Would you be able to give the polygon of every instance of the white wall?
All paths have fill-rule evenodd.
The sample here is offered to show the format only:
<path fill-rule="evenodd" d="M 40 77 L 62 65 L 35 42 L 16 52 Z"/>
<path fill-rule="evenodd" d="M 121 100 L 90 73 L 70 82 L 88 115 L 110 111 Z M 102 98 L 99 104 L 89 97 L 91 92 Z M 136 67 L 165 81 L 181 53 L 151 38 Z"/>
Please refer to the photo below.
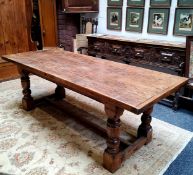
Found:
<path fill-rule="evenodd" d="M 126 18 L 126 14 L 127 0 L 123 0 L 122 17 L 122 31 L 118 31 L 108 30 L 107 27 L 107 0 L 99 0 L 99 14 L 88 14 L 85 16 L 92 17 L 97 17 L 99 22 L 98 28 L 98 32 L 96 33 L 107 34 L 122 36 L 129 38 L 134 37 L 146 39 L 161 40 L 172 41 L 181 42 L 185 42 L 185 37 L 181 37 L 175 36 L 173 34 L 173 28 L 175 16 L 175 9 L 177 6 L 177 0 L 172 0 L 172 2 L 170 10 L 170 16 L 168 29 L 168 33 L 167 35 L 151 34 L 147 33 L 148 21 L 148 17 L 150 4 L 150 0 L 145 0 L 145 10 L 144 15 L 143 32 L 141 33 L 131 32 L 125 31 Z"/>

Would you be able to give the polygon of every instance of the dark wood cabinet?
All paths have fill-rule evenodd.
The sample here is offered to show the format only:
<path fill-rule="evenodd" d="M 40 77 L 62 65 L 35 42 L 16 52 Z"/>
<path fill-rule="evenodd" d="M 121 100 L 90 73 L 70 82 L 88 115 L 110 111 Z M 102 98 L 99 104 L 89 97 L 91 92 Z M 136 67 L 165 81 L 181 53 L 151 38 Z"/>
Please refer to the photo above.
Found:
<path fill-rule="evenodd" d="M 31 41 L 31 30 L 32 8 L 32 1 L 30 0 L 10 0 L 12 1 L 5 0 L 1 0 L 0 3 L 0 9 L 1 7 L 0 14 L 0 81 L 3 81 L 18 77 L 19 73 L 18 75 L 17 67 L 11 63 L 8 63 L 8 62 L 1 59 L 2 55 L 18 53 L 24 52 L 36 49 L 36 45 Z"/>
<path fill-rule="evenodd" d="M 88 54 L 92 56 L 110 60 L 131 65 L 138 66 L 158 71 L 180 76 L 185 76 L 186 54 L 186 47 L 185 43 L 175 43 L 160 41 L 155 41 L 144 39 L 139 40 L 135 39 L 127 39 L 123 37 L 114 36 L 106 35 L 92 35 L 87 37 L 88 39 Z M 175 95 L 172 95 L 163 101 L 161 102 L 167 105 L 172 106 L 177 109 L 179 100 L 178 102 L 180 94 L 176 93 Z M 184 94 L 184 92 L 180 93 Z"/>
<path fill-rule="evenodd" d="M 185 63 L 186 57 L 185 50 L 185 43 L 171 43 L 148 40 L 124 39 L 126 38 L 121 37 L 106 35 L 99 36 L 95 35 L 91 36 L 88 36 L 88 54 L 94 56 L 115 61 L 132 65 L 138 66 L 155 70 L 176 75 L 185 76 Z"/>
<path fill-rule="evenodd" d="M 63 8 L 62 10 L 66 13 L 87 13 L 98 12 L 99 6 L 98 8 L 99 4 L 98 0 L 62 0 L 62 8 Z"/>
<path fill-rule="evenodd" d="M 42 37 L 43 47 L 53 47 L 57 46 L 58 41 L 57 40 L 57 27 L 56 6 L 56 2 L 52 0 L 39 0 L 39 11 L 40 15 L 41 33 Z"/>

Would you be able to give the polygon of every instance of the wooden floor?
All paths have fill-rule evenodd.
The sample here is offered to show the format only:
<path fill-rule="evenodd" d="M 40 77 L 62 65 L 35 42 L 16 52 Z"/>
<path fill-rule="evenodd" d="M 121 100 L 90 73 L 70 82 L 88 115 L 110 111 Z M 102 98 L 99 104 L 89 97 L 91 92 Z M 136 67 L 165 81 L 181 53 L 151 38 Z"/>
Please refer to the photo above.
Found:
<path fill-rule="evenodd" d="M 0 82 L 1 82 L 17 78 L 19 77 L 19 74 L 17 70 L 17 67 L 11 63 L 5 62 L 1 62 L 0 65 Z"/>

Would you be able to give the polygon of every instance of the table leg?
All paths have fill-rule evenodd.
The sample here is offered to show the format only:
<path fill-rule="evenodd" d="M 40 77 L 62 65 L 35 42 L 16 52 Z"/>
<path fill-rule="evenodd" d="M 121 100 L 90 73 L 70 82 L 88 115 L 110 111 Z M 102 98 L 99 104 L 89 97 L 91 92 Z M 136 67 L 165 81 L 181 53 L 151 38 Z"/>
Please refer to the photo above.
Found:
<path fill-rule="evenodd" d="M 21 77 L 21 83 L 23 90 L 22 92 L 24 96 L 23 95 L 22 102 L 23 109 L 28 111 L 34 109 L 35 106 L 34 103 L 32 96 L 31 97 L 30 82 L 29 73 L 23 70 L 19 70 Z"/>
<path fill-rule="evenodd" d="M 143 113 L 143 114 L 141 118 L 142 123 L 141 124 L 138 129 L 137 137 L 139 138 L 140 137 L 147 137 L 147 139 L 146 143 L 147 145 L 150 141 L 151 143 L 152 137 L 152 126 L 150 124 L 152 119 L 151 114 L 153 110 L 153 107 L 152 107 L 148 109 Z"/>
<path fill-rule="evenodd" d="M 65 98 L 66 95 L 65 90 L 63 86 L 57 85 L 56 89 L 55 90 L 55 96 L 57 100 L 63 100 L 61 99 Z"/>
<path fill-rule="evenodd" d="M 120 108 L 108 105 L 105 105 L 105 111 L 108 117 L 107 124 L 107 132 L 108 136 L 107 141 L 107 147 L 104 152 L 103 157 L 103 166 L 108 170 L 113 173 L 114 172 L 121 166 L 122 160 L 122 155 L 119 148 L 120 144 L 120 117 L 123 113 L 124 110 Z"/>

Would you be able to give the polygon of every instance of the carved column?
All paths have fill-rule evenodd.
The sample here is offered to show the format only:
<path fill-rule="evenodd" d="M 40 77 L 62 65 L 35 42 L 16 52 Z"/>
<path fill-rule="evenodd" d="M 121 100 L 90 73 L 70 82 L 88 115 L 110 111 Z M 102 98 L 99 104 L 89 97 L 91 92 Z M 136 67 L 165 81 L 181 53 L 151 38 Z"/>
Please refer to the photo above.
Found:
<path fill-rule="evenodd" d="M 29 73 L 23 70 L 20 70 L 19 68 L 19 70 L 21 77 L 21 83 L 23 90 L 22 92 L 24 96 L 23 95 L 22 102 L 23 109 L 28 111 L 34 109 L 34 102 L 32 96 L 31 97 L 30 82 Z"/>
<path fill-rule="evenodd" d="M 143 113 L 143 114 L 141 118 L 142 123 L 141 124 L 138 129 L 137 137 L 139 138 L 140 137 L 147 137 L 147 139 L 146 143 L 147 145 L 150 141 L 151 143 L 152 137 L 152 126 L 150 124 L 152 119 L 151 114 L 153 110 L 153 107 L 152 107 L 148 109 Z"/>
<path fill-rule="evenodd" d="M 115 172 L 120 166 L 122 162 L 121 156 L 119 148 L 120 144 L 120 117 L 123 113 L 124 110 L 115 106 L 105 105 L 105 111 L 108 117 L 107 124 L 107 132 L 108 136 L 107 141 L 107 147 L 105 150 L 103 157 L 103 166 L 111 172 Z"/>
<path fill-rule="evenodd" d="M 62 86 L 57 85 L 56 89 L 55 90 L 55 96 L 57 100 L 61 100 L 61 99 L 65 98 L 66 95 L 64 87 Z"/>

